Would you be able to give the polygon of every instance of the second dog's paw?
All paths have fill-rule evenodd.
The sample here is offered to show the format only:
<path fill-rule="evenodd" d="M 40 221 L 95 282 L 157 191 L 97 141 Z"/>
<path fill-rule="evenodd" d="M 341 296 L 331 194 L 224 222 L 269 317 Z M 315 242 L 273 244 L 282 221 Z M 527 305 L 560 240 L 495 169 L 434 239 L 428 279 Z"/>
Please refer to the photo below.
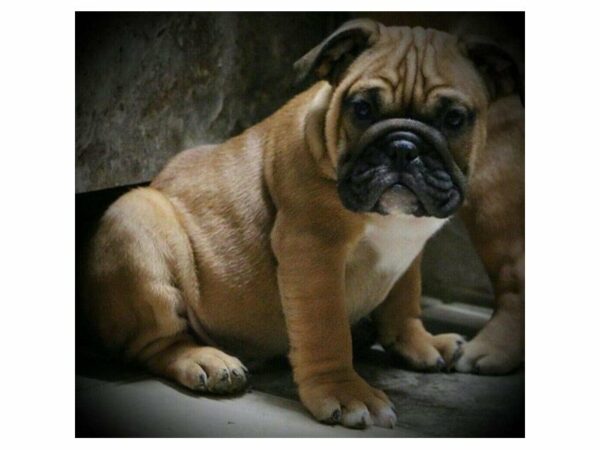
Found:
<path fill-rule="evenodd" d="M 483 339 L 476 337 L 475 339 L 465 344 L 460 353 L 454 365 L 455 371 L 466 373 L 493 374 L 503 374 L 508 373 L 518 368 L 522 364 L 522 359 L 518 352 L 510 352 Z"/>

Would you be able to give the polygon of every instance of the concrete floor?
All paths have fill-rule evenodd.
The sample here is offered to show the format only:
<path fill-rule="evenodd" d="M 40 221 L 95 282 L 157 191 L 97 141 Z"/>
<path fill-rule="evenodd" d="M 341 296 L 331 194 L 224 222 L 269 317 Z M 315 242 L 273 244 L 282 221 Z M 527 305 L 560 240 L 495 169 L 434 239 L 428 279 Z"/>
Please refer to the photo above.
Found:
<path fill-rule="evenodd" d="M 76 427 L 78 436 L 195 437 L 474 437 L 524 436 L 524 370 L 507 376 L 494 377 L 452 373 L 423 374 L 407 370 L 376 346 L 360 352 L 355 359 L 356 370 L 374 386 L 383 389 L 397 406 L 399 424 L 392 430 L 373 427 L 366 430 L 351 430 L 338 426 L 327 426 L 315 422 L 299 403 L 290 369 L 284 360 L 272 362 L 251 373 L 251 390 L 242 396 L 225 398 L 201 396 L 179 388 L 169 382 L 149 377 L 145 374 L 115 365 L 90 352 L 78 352 L 76 386 Z M 490 309 L 457 304 L 448 305 L 432 299 L 424 299 L 424 318 L 431 331 L 455 331 L 471 337 L 490 315 Z"/>

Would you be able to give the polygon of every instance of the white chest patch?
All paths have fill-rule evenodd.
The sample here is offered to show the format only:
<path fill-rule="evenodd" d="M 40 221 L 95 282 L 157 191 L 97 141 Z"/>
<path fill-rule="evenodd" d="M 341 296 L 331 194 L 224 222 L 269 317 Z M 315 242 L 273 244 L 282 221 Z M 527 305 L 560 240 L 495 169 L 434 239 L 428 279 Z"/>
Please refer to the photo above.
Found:
<path fill-rule="evenodd" d="M 394 284 L 407 269 L 422 249 L 427 240 L 448 220 L 428 217 L 422 218 L 406 215 L 391 215 L 389 216 L 375 216 L 365 228 L 364 234 L 356 248 L 347 262 L 346 271 L 346 307 L 351 322 L 355 322 L 370 312 L 384 300 Z"/>

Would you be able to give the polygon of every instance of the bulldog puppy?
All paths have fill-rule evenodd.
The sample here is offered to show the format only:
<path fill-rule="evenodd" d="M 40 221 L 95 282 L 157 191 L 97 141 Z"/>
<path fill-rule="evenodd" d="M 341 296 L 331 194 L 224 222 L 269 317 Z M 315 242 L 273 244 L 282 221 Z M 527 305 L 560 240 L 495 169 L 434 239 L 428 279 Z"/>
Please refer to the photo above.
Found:
<path fill-rule="evenodd" d="M 482 59 L 480 44 L 433 30 L 387 27 L 366 19 L 346 23 L 296 64 L 301 77 L 316 73 L 322 80 L 260 123 L 220 145 L 187 150 L 176 156 L 147 188 L 133 190 L 116 201 L 105 213 L 91 245 L 84 288 L 85 312 L 102 345 L 127 361 L 141 364 L 153 373 L 200 392 L 229 393 L 243 390 L 247 380 L 245 360 L 288 354 L 301 400 L 318 421 L 359 428 L 374 424 L 391 428 L 396 420 L 395 408 L 384 393 L 368 385 L 353 369 L 350 325 L 372 312 L 380 343 L 420 370 L 436 370 L 453 364 L 464 341 L 457 334 L 430 335 L 420 321 L 420 255 L 425 243 L 463 203 L 477 156 L 485 149 L 489 102 L 513 90 L 511 63 L 501 50 L 487 45 Z"/>

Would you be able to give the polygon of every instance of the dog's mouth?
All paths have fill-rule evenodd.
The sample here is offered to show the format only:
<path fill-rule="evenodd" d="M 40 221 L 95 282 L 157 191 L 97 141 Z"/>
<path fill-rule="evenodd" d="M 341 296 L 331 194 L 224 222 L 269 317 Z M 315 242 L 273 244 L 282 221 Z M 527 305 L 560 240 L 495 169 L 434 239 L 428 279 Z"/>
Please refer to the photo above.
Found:
<path fill-rule="evenodd" d="M 446 140 L 438 130 L 421 122 L 410 119 L 389 119 L 373 125 L 366 130 L 356 146 L 343 157 L 338 167 L 338 192 L 344 207 L 356 212 L 376 212 L 382 214 L 398 211 L 416 216 L 433 216 L 439 218 L 446 218 L 455 212 L 461 205 L 465 197 L 465 178 L 449 151 Z"/>

